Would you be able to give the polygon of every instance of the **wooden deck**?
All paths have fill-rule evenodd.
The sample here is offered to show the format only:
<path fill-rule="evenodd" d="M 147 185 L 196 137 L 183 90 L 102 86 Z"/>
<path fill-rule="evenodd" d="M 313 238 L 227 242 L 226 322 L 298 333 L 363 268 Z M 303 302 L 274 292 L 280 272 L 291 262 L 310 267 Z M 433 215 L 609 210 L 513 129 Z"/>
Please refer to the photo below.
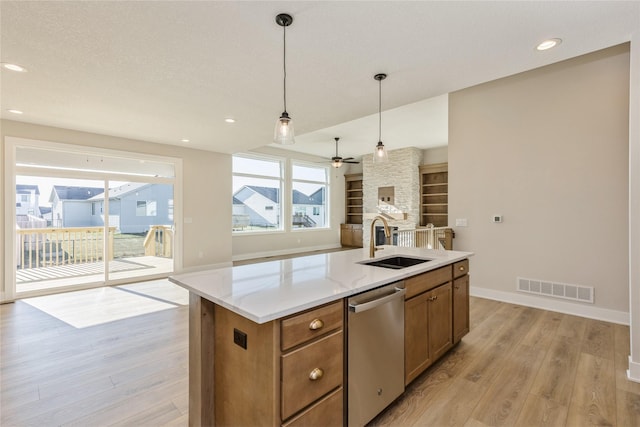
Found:
<path fill-rule="evenodd" d="M 45 289 L 65 287 L 89 283 L 104 282 L 104 261 L 25 269 L 17 269 L 16 274 L 16 289 L 18 293 Z M 151 256 L 143 256 L 139 257 L 123 258 L 109 261 L 109 279 L 135 278 L 145 276 L 171 273 L 173 269 L 173 259 Z"/>

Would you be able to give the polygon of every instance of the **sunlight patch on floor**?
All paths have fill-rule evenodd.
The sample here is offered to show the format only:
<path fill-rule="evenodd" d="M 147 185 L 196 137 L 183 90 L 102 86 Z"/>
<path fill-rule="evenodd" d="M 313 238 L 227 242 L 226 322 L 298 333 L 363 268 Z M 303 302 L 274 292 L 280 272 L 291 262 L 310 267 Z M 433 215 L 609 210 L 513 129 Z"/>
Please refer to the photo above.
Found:
<path fill-rule="evenodd" d="M 106 287 L 24 299 L 22 301 L 76 328 L 83 328 L 132 317 L 169 309 L 188 304 L 188 292 L 166 280 L 153 281 L 113 287 Z"/>

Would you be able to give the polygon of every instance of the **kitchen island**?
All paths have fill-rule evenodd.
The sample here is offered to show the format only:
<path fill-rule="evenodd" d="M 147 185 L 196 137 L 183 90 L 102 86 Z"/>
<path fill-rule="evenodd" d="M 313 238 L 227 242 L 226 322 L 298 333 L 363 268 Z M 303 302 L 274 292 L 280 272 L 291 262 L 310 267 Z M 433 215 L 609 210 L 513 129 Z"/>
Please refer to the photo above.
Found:
<path fill-rule="evenodd" d="M 342 425 L 344 418 L 344 385 L 345 371 L 344 342 L 347 331 L 345 312 L 345 298 L 391 283 L 404 280 L 406 285 L 405 308 L 405 379 L 407 384 L 455 344 L 468 330 L 468 252 L 443 251 L 386 246 L 375 254 L 377 260 L 399 255 L 426 259 L 430 261 L 400 269 L 392 269 L 362 264 L 369 261 L 368 251 L 359 249 L 212 270 L 173 276 L 170 280 L 190 291 L 189 416 L 191 425 Z"/>

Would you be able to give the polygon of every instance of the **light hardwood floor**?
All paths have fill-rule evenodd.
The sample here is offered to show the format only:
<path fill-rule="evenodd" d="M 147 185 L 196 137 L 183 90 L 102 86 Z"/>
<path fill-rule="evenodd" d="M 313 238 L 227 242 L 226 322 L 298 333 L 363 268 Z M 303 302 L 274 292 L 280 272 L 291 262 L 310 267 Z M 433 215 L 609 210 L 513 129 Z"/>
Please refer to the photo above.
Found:
<path fill-rule="evenodd" d="M 627 381 L 625 375 L 629 343 L 628 327 L 477 298 L 471 298 L 471 331 L 458 346 L 410 385 L 405 394 L 370 424 L 378 426 L 580 426 L 597 425 L 640 426 L 640 384 Z M 92 306 L 86 310 L 85 317 L 101 316 L 101 322 L 78 329 L 23 301 L 1 306 L 0 421 L 1 426 L 50 426 L 67 425 L 90 426 L 124 425 L 133 426 L 187 426 L 187 310 L 182 297 L 172 298 L 165 288 L 155 292 L 146 284 L 128 285 L 124 292 L 144 295 L 171 306 L 157 311 L 109 321 L 109 313 Z M 64 294 L 71 309 L 74 293 Z M 75 299 L 86 304 L 86 296 Z"/>

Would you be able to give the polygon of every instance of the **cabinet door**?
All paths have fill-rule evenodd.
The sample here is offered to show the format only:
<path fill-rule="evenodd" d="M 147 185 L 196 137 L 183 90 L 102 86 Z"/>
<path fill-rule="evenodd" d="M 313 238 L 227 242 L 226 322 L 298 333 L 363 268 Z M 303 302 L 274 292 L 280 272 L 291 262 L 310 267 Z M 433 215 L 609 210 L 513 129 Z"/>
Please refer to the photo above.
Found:
<path fill-rule="evenodd" d="M 469 307 L 468 303 L 469 299 L 469 275 L 465 275 L 456 279 L 455 278 L 453 289 L 453 342 L 455 343 L 459 342 L 461 338 L 469 332 Z"/>
<path fill-rule="evenodd" d="M 363 247 L 363 232 L 362 228 L 355 228 L 353 229 L 352 240 L 352 246 L 359 247 Z"/>
<path fill-rule="evenodd" d="M 350 227 L 346 224 L 342 224 L 341 227 L 340 231 L 341 239 L 341 245 L 344 246 L 353 246 L 353 235 L 351 227 Z"/>
<path fill-rule="evenodd" d="M 431 360 L 435 360 L 445 353 L 452 345 L 452 284 L 450 282 L 429 292 L 428 303 L 429 341 L 429 354 Z"/>
<path fill-rule="evenodd" d="M 429 352 L 429 330 L 428 326 L 429 322 L 428 310 L 430 293 L 426 292 L 410 299 L 405 301 L 405 384 L 409 384 L 414 379 L 431 363 Z"/>

